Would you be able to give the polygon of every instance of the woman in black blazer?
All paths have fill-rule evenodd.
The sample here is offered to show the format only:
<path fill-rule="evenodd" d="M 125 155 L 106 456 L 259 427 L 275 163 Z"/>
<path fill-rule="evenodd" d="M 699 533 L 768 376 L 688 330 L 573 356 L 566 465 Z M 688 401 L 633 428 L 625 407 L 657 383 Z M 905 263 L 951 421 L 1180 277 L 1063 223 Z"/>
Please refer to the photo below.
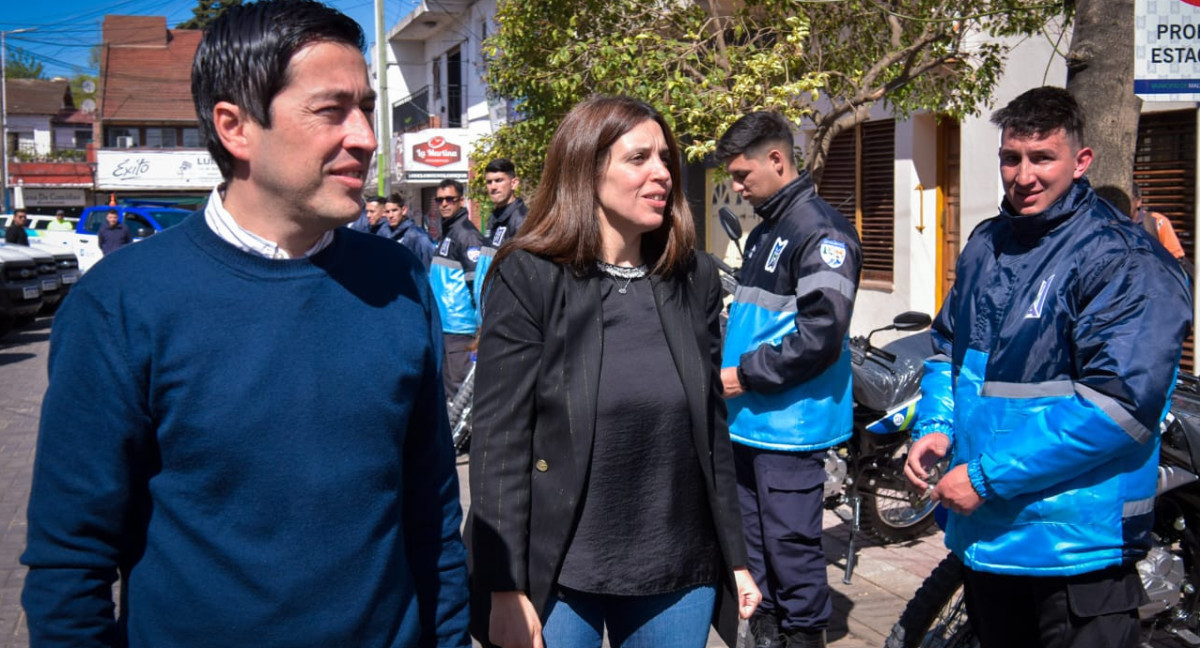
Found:
<path fill-rule="evenodd" d="M 747 570 L 730 443 L 720 391 L 719 282 L 711 259 L 694 253 L 695 231 L 679 182 L 679 150 L 665 120 L 650 105 L 625 97 L 597 97 L 577 105 L 559 126 L 550 145 L 542 179 L 519 237 L 500 250 L 487 279 L 478 359 L 470 475 L 471 505 L 467 532 L 472 570 L 473 626 L 477 638 L 505 647 L 598 648 L 606 626 L 613 647 L 698 648 L 705 645 L 711 621 L 732 646 L 738 617 L 748 618 L 761 598 Z"/>

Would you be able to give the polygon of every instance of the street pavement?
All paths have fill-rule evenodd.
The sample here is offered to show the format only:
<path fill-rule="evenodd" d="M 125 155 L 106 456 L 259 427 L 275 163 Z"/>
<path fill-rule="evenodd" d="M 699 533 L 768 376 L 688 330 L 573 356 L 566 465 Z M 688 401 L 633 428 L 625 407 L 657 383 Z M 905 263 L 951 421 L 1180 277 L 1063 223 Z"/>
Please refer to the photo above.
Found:
<path fill-rule="evenodd" d="M 51 318 L 41 318 L 29 326 L 0 338 L 0 648 L 27 648 L 30 642 L 19 600 L 25 571 L 18 561 L 25 544 L 26 512 L 35 448 L 37 421 L 46 384 L 46 359 Z M 833 590 L 834 614 L 828 636 L 830 645 L 839 648 L 880 647 L 907 601 L 945 554 L 939 532 L 904 545 L 878 546 L 863 538 L 852 585 L 841 583 L 850 526 L 832 512 L 826 512 L 824 548 L 827 554 L 829 581 Z M 460 457 L 458 464 L 464 508 L 467 502 L 467 457 Z M 713 635 L 707 645 L 716 647 L 724 645 Z"/>

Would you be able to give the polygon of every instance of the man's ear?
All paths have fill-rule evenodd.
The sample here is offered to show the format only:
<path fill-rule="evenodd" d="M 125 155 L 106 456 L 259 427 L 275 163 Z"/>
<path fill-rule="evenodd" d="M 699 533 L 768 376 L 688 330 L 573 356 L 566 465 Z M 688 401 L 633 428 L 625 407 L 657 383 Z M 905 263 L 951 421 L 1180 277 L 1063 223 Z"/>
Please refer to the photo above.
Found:
<path fill-rule="evenodd" d="M 519 178 L 514 176 L 513 178 L 512 185 L 514 190 L 516 190 L 520 185 L 520 180 Z"/>
<path fill-rule="evenodd" d="M 246 112 L 234 104 L 224 101 L 220 101 L 213 107 L 213 120 L 215 132 L 225 149 L 236 159 L 242 161 L 248 161 L 250 156 L 249 146 L 252 135 L 249 131 L 256 125 Z"/>
<path fill-rule="evenodd" d="M 766 158 L 773 172 L 780 176 L 785 174 L 787 166 L 784 155 L 780 150 L 771 147 L 766 154 Z"/>
<path fill-rule="evenodd" d="M 1094 151 L 1089 147 L 1082 147 L 1075 155 L 1075 167 L 1073 175 L 1073 179 L 1079 179 L 1084 175 L 1092 162 L 1094 158 Z"/>

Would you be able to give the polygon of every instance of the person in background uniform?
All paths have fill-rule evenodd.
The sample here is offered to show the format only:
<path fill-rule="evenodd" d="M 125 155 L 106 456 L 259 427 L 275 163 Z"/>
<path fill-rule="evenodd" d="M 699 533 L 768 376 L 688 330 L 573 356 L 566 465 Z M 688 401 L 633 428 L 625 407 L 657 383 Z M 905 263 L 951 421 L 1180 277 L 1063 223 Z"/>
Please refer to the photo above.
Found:
<path fill-rule="evenodd" d="M 485 187 L 493 205 L 492 211 L 486 225 L 485 243 L 482 249 L 476 272 L 479 279 L 475 284 L 475 299 L 477 304 L 483 305 L 481 291 L 492 261 L 501 245 L 515 237 L 528 212 L 527 208 L 523 200 L 515 194 L 520 182 L 515 173 L 515 167 L 511 161 L 505 158 L 496 158 L 485 167 Z M 482 320 L 482 309 L 479 309 L 479 319 Z"/>
<path fill-rule="evenodd" d="M 750 623 L 756 648 L 806 648 L 823 646 L 832 608 L 821 541 L 825 449 L 850 438 L 853 428 L 850 356 L 848 332 L 861 269 L 860 241 L 851 223 L 817 195 L 810 174 L 795 167 L 791 125 L 777 112 L 756 112 L 741 117 L 719 138 L 716 153 L 731 175 L 733 189 L 752 205 L 762 221 L 749 235 L 739 286 L 730 309 L 723 358 L 722 380 L 727 400 L 750 569 L 764 599 Z"/>
<path fill-rule="evenodd" d="M 383 196 L 373 195 L 366 198 L 364 211 L 356 221 L 347 227 L 354 230 L 391 238 L 391 231 L 385 216 L 385 206 L 386 200 Z"/>
<path fill-rule="evenodd" d="M 477 266 L 484 238 L 469 217 L 467 208 L 463 204 L 463 185 L 455 180 L 445 179 L 438 185 L 435 198 L 441 217 L 441 237 L 430 268 L 430 278 L 437 299 L 445 341 L 444 379 L 446 400 L 452 399 L 469 371 L 474 337 L 478 326 L 474 287 Z"/>
<path fill-rule="evenodd" d="M 487 292 L 487 311 L 480 339 L 471 476 L 471 536 L 474 634 L 503 647 L 600 648 L 605 628 L 612 647 L 703 648 L 715 621 L 729 641 L 736 633 L 737 615 L 749 616 L 760 596 L 748 572 L 719 375 L 721 291 L 715 265 L 708 255 L 694 253 L 694 224 L 682 192 L 679 149 L 663 117 L 648 104 L 626 97 L 596 97 L 577 105 L 564 119 L 550 143 L 540 193 L 519 236 L 500 251 Z"/>
<path fill-rule="evenodd" d="M 66 219 L 64 210 L 60 209 L 55 212 L 55 219 L 48 224 L 47 229 L 49 231 L 65 231 L 69 232 L 75 230 L 76 224 Z"/>
<path fill-rule="evenodd" d="M 904 469 L 916 489 L 930 489 L 930 468 L 949 453 L 950 467 L 932 489 L 931 497 L 950 510 L 944 542 L 964 563 L 965 598 L 971 622 L 983 647 L 1132 648 L 1139 645 L 1138 606 L 1148 602 L 1135 565 L 1149 547 L 1158 472 L 1159 428 L 1171 398 L 1184 338 L 1190 329 L 1192 306 L 1185 278 L 1168 252 L 1093 190 L 1085 176 L 1094 154 L 1083 142 L 1084 112 L 1066 89 L 1042 86 L 1021 94 L 991 117 L 1001 131 L 999 162 L 1004 194 L 999 215 L 977 226 L 958 259 L 956 281 L 933 325 L 934 356 L 926 361 L 915 440 Z"/>
<path fill-rule="evenodd" d="M 127 225 L 120 221 L 120 213 L 116 210 L 109 210 L 106 215 L 106 223 L 97 234 L 97 242 L 103 257 L 131 243 L 133 239 L 132 235 Z"/>
<path fill-rule="evenodd" d="M 376 143 L 371 126 L 376 97 L 369 84 L 360 26 L 331 7 L 305 0 L 281 0 L 232 5 L 208 26 L 195 55 L 191 84 L 202 137 L 224 177 L 200 213 L 98 264 L 82 278 L 55 317 L 28 517 L 23 600 L 32 646 L 180 647 L 272 646 L 278 648 L 351 646 L 469 648 L 466 572 L 455 456 L 441 393 L 441 339 L 433 297 L 420 264 L 391 241 L 343 228 L 360 214 L 363 184 Z M 114 606 L 112 585 L 120 580 L 120 600 Z"/>
<path fill-rule="evenodd" d="M 22 207 L 14 210 L 11 222 L 5 233 L 5 242 L 9 244 L 29 246 L 28 235 L 25 228 L 27 220 L 27 212 Z"/>
<path fill-rule="evenodd" d="M 428 270 L 436 247 L 431 237 L 420 227 L 407 217 L 408 208 L 403 196 L 398 193 L 394 193 L 389 196 L 384 206 L 384 213 L 390 232 L 390 238 L 400 243 L 414 253 L 421 262 L 423 267 Z"/>

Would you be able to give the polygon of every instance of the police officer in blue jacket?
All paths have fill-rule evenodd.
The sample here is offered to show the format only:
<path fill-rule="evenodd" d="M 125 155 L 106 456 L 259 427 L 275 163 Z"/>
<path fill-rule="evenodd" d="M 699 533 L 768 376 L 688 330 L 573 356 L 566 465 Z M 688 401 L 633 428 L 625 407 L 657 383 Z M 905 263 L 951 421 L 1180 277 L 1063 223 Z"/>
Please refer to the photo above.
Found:
<path fill-rule="evenodd" d="M 749 202 L 763 222 L 750 233 L 739 286 L 730 311 L 721 375 L 728 407 L 750 570 L 764 597 L 750 623 L 757 648 L 822 647 L 832 607 L 821 540 L 825 450 L 852 435 L 852 400 L 848 331 L 861 268 L 860 240 L 850 222 L 816 194 L 811 175 L 795 166 L 791 125 L 778 113 L 756 112 L 741 117 L 720 137 L 716 153 L 732 177 L 733 189 Z"/>
<path fill-rule="evenodd" d="M 471 220 L 463 203 L 463 185 L 455 180 L 445 179 L 437 187 L 435 202 L 442 217 L 441 236 L 430 267 L 430 278 L 439 309 L 445 344 L 443 368 L 444 386 L 447 399 L 452 398 L 464 380 L 470 368 L 470 356 L 477 328 L 476 306 L 473 290 L 476 267 L 483 244 L 482 235 Z"/>
<path fill-rule="evenodd" d="M 927 361 L 915 441 L 905 469 L 916 488 L 927 489 L 931 465 L 949 452 L 951 466 L 932 491 L 932 497 L 950 509 L 945 543 L 964 563 L 967 610 L 983 646 L 1132 647 L 1138 645 L 1138 606 L 1147 601 L 1134 564 L 1148 549 L 1156 489 L 1160 423 L 1169 404 L 1184 339 L 1190 327 L 1192 308 L 1187 284 L 1175 260 L 1143 230 L 1095 193 L 1084 176 L 1094 155 L 1082 142 L 1084 114 L 1069 92 L 1047 86 L 1025 92 L 991 117 L 1002 132 L 999 159 L 1005 194 L 1000 215 L 979 225 L 958 259 L 957 280 L 934 323 L 935 356 Z"/>
<path fill-rule="evenodd" d="M 513 162 L 506 158 L 498 158 L 488 163 L 485 169 L 485 187 L 494 207 L 486 225 L 485 241 L 476 270 L 477 281 L 475 282 L 474 293 L 476 304 L 480 306 L 477 313 L 479 321 L 482 322 L 482 306 L 484 302 L 482 292 L 488 270 L 500 247 L 508 241 L 514 238 L 528 213 L 528 208 L 522 199 L 515 193 L 520 184 Z"/>

